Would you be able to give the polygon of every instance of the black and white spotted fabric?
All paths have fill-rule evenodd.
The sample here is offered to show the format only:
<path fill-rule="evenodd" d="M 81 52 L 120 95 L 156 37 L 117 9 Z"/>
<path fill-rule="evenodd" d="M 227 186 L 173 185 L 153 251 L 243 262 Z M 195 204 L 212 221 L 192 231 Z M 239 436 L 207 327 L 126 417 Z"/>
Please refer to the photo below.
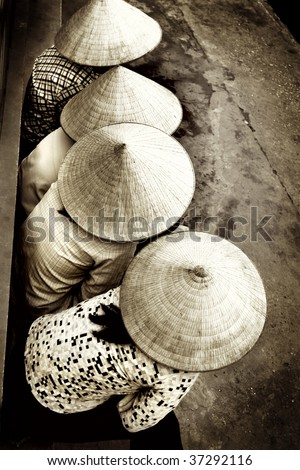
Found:
<path fill-rule="evenodd" d="M 120 413 L 123 424 L 130 432 L 140 431 L 154 425 L 176 407 L 195 382 L 199 374 L 175 370 L 156 363 L 133 345 L 119 345 L 95 338 L 91 332 L 98 327 L 88 319 L 89 314 L 101 315 L 101 304 L 119 304 L 119 288 L 111 290 L 106 294 L 97 296 L 60 313 L 44 315 L 35 320 L 30 329 L 27 341 L 25 353 L 26 377 L 36 399 L 44 406 L 58 413 L 73 413 L 92 409 L 115 395 L 135 394 L 131 408 Z"/>

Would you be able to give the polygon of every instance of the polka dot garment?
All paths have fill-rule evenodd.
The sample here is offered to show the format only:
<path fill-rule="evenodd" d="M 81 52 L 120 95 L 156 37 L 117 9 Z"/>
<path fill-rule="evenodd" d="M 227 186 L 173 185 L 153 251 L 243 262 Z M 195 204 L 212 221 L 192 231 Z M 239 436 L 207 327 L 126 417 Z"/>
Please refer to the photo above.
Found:
<path fill-rule="evenodd" d="M 198 377 L 198 373 L 175 370 L 157 363 L 148 357 L 133 344 L 118 345 L 95 337 L 92 332 L 101 327 L 89 321 L 89 315 L 103 315 L 101 304 L 110 304 L 119 305 L 119 288 L 110 290 L 107 294 L 97 296 L 60 313 L 44 315 L 33 322 L 28 335 L 25 352 L 26 378 L 36 399 L 44 406 L 58 413 L 72 413 L 89 410 L 101 404 L 114 395 L 133 395 L 130 408 L 119 411 L 124 427 L 131 432 L 136 432 L 153 426 L 175 408 L 190 389 Z"/>

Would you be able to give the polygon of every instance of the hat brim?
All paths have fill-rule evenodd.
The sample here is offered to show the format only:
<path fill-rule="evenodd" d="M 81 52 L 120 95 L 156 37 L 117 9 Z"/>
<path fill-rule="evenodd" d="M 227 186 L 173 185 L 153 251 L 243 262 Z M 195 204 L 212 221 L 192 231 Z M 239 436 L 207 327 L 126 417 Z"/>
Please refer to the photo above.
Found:
<path fill-rule="evenodd" d="M 135 7 L 122 0 L 111 0 L 109 1 L 91 1 L 74 13 L 71 17 L 60 29 L 55 37 L 54 44 L 61 55 L 79 64 L 94 66 L 111 66 L 132 61 L 151 51 L 161 42 L 162 32 L 160 25 L 151 17 Z"/>
<path fill-rule="evenodd" d="M 222 368 L 239 360 L 252 349 L 263 329 L 266 317 L 266 296 L 262 280 L 256 268 L 246 255 L 232 243 L 206 233 L 185 232 L 162 237 L 142 250 L 131 263 L 122 282 L 120 304 L 124 323 L 130 335 L 139 348 L 151 358 L 161 363 L 177 369 L 189 371 L 207 371 Z M 198 278 L 195 274 L 195 266 L 204 266 L 208 274 L 208 278 Z"/>
<path fill-rule="evenodd" d="M 64 206 L 74 221 L 88 232 L 98 237 L 119 242 L 142 240 L 163 232 L 172 226 L 186 211 L 193 197 L 195 186 L 195 173 L 190 157 L 180 143 L 167 134 L 153 127 L 140 124 L 120 123 L 98 129 L 80 139 L 69 150 L 59 171 L 58 180 L 58 189 Z"/>
<path fill-rule="evenodd" d="M 111 69 L 95 80 L 72 98 L 63 108 L 60 118 L 61 125 L 64 130 L 72 139 L 77 140 L 95 129 L 116 123 L 129 122 L 149 125 L 157 128 L 169 134 L 173 134 L 180 124 L 182 119 L 183 113 L 181 104 L 177 97 L 171 91 L 152 80 L 122 66 L 118 66 Z"/>

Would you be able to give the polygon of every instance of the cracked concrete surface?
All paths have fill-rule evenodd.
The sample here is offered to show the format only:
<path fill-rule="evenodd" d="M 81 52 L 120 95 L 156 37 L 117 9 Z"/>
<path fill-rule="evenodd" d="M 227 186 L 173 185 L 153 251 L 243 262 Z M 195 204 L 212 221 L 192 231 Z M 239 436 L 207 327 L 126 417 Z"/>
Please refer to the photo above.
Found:
<path fill-rule="evenodd" d="M 299 90 L 300 79 L 299 58 L 299 46 L 284 27 L 280 24 L 265 1 L 249 2 L 234 1 L 228 2 L 212 1 L 207 8 L 207 2 L 188 2 L 180 1 L 179 5 L 189 26 L 193 29 L 195 37 L 203 47 L 212 62 L 230 70 L 231 79 L 225 81 L 225 86 L 233 100 L 243 109 L 250 118 L 247 123 L 252 129 L 274 172 L 299 211 L 299 191 L 300 187 L 299 168 L 299 131 L 298 118 L 300 109 Z"/>
<path fill-rule="evenodd" d="M 145 10 L 159 21 L 164 31 L 163 41 L 157 49 L 140 60 L 141 66 L 132 65 L 139 71 L 168 87 L 177 94 L 184 108 L 184 119 L 175 136 L 189 152 L 195 167 L 197 178 L 195 196 L 185 218 L 190 227 L 225 236 L 238 245 L 256 264 L 264 280 L 268 299 L 268 317 L 263 334 L 252 351 L 239 362 L 223 370 L 203 374 L 194 388 L 177 409 L 185 449 L 298 449 L 300 444 L 299 409 L 299 279 L 299 106 L 300 48 L 264 1 L 251 2 L 242 0 L 180 1 L 161 0 L 155 4 L 145 0 Z M 138 7 L 142 2 L 132 2 Z"/>

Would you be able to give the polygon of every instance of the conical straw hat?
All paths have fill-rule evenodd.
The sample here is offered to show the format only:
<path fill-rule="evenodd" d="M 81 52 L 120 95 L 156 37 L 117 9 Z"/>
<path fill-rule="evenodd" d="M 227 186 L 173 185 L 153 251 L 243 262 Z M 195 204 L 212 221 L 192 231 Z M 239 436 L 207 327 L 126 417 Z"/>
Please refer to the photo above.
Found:
<path fill-rule="evenodd" d="M 194 194 L 195 176 L 192 163 L 187 153 L 180 143 L 167 134 L 153 127 L 140 124 L 122 123 L 108 126 L 94 131 L 77 141 L 68 152 L 60 169 L 58 177 L 58 187 L 64 207 L 72 218 L 87 231 L 102 238 L 121 242 L 126 241 L 141 240 L 165 231 L 179 219 L 187 209 Z"/>
<path fill-rule="evenodd" d="M 110 66 L 132 61 L 144 55 L 155 48 L 161 40 L 162 32 L 159 24 L 145 13 L 122 0 L 90 0 L 87 4 L 74 13 L 58 32 L 54 42 L 56 48 L 61 54 L 70 60 L 80 64 L 95 66 Z"/>
<path fill-rule="evenodd" d="M 72 139 L 77 140 L 85 134 L 93 130 L 113 123 L 132 122 L 150 125 L 158 128 L 169 134 L 173 133 L 181 123 L 182 117 L 182 108 L 178 99 L 171 91 L 152 80 L 122 66 L 116 66 L 102 75 L 74 96 L 64 107 L 60 119 L 62 128 Z"/>
<path fill-rule="evenodd" d="M 143 249 L 133 260 L 124 276 L 121 288 L 120 306 L 125 325 L 133 340 L 141 350 L 156 361 L 174 368 L 189 371 L 206 371 L 221 368 L 238 360 L 252 348 L 262 331 L 266 316 L 266 297 L 264 287 L 258 271 L 246 255 L 238 248 L 230 242 L 207 233 L 195 232 L 182 232 L 182 233 L 163 236 Z"/>

